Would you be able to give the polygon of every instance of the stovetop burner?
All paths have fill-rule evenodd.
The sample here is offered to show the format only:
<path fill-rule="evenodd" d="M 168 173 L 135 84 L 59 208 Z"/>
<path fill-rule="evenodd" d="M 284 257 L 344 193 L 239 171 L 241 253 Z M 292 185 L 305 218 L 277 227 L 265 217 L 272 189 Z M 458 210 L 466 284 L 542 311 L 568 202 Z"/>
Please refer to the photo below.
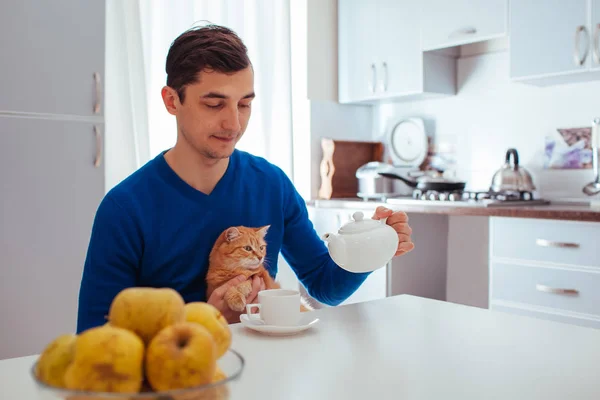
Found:
<path fill-rule="evenodd" d="M 437 202 L 458 202 L 476 205 L 490 206 L 493 205 L 510 205 L 525 204 L 529 205 L 550 204 L 545 200 L 536 198 L 533 192 L 527 191 L 504 192 L 482 191 L 441 191 L 441 192 L 429 190 L 425 191 L 417 189 L 413 191 L 412 198 L 416 200 L 421 200 Z"/>

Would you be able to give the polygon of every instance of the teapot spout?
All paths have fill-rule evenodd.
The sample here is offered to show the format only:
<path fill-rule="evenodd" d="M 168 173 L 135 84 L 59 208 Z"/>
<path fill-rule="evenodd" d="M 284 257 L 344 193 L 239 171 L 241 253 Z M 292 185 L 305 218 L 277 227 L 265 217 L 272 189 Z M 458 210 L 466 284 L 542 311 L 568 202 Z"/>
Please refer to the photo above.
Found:
<path fill-rule="evenodd" d="M 335 234 L 329 233 L 325 233 L 322 237 L 324 241 L 328 243 L 328 247 L 329 253 L 334 262 L 339 266 L 342 267 L 346 264 L 346 245 L 344 240 Z"/>

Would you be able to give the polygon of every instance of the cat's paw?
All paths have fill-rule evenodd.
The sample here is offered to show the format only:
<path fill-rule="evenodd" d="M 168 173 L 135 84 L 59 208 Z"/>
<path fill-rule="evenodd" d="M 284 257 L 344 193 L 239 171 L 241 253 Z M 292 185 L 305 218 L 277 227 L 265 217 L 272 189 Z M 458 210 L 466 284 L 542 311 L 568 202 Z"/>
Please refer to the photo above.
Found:
<path fill-rule="evenodd" d="M 229 308 L 234 311 L 239 312 L 243 312 L 246 307 L 246 297 L 236 288 L 230 288 L 225 295 L 225 300 Z"/>
<path fill-rule="evenodd" d="M 252 281 L 253 280 L 249 279 L 244 282 L 238 285 L 237 288 L 240 293 L 247 299 L 248 295 L 252 292 Z"/>
<path fill-rule="evenodd" d="M 241 312 L 245 311 L 246 305 L 245 297 L 241 296 L 238 297 L 240 298 L 235 298 L 228 302 L 229 307 L 234 311 Z"/>

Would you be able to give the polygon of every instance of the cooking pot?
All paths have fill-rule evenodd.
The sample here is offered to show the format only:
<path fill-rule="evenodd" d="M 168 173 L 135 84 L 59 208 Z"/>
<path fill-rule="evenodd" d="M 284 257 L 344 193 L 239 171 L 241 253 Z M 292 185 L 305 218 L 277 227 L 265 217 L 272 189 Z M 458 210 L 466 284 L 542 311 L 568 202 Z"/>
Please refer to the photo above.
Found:
<path fill-rule="evenodd" d="M 381 162 L 374 161 L 363 165 L 357 169 L 356 174 L 355 174 L 358 181 L 358 196 L 364 199 L 384 199 L 388 196 L 393 193 L 393 181 L 390 179 L 378 174 L 378 171 L 387 170 L 389 165 Z"/>
<path fill-rule="evenodd" d="M 530 174 L 526 169 L 519 165 L 519 159 L 517 149 L 511 148 L 506 152 L 504 165 L 499 170 L 495 172 L 490 189 L 493 192 L 531 192 L 535 190 L 532 178 Z"/>

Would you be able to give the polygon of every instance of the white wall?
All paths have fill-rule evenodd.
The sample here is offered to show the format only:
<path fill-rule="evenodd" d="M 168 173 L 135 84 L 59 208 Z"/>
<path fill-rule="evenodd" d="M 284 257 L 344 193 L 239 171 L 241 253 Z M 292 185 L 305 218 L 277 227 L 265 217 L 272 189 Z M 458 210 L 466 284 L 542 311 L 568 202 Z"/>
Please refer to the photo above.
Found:
<path fill-rule="evenodd" d="M 380 105 L 375 110 L 376 138 L 389 117 L 400 117 L 417 116 L 425 118 L 434 129 L 431 133 L 445 141 L 453 141 L 457 144 L 458 176 L 467 180 L 471 189 L 488 189 L 494 172 L 503 164 L 506 148 L 513 147 L 517 148 L 522 163 L 532 174 L 541 195 L 547 197 L 585 197 L 580 189 L 593 178 L 592 170 L 574 171 L 543 170 L 543 152 L 545 136 L 553 134 L 557 128 L 568 127 L 591 126 L 591 120 L 600 114 L 600 103 L 597 98 L 600 93 L 600 82 L 584 83 L 542 88 L 509 82 L 509 62 L 506 48 L 499 51 L 458 59 L 458 94 L 449 98 Z"/>

